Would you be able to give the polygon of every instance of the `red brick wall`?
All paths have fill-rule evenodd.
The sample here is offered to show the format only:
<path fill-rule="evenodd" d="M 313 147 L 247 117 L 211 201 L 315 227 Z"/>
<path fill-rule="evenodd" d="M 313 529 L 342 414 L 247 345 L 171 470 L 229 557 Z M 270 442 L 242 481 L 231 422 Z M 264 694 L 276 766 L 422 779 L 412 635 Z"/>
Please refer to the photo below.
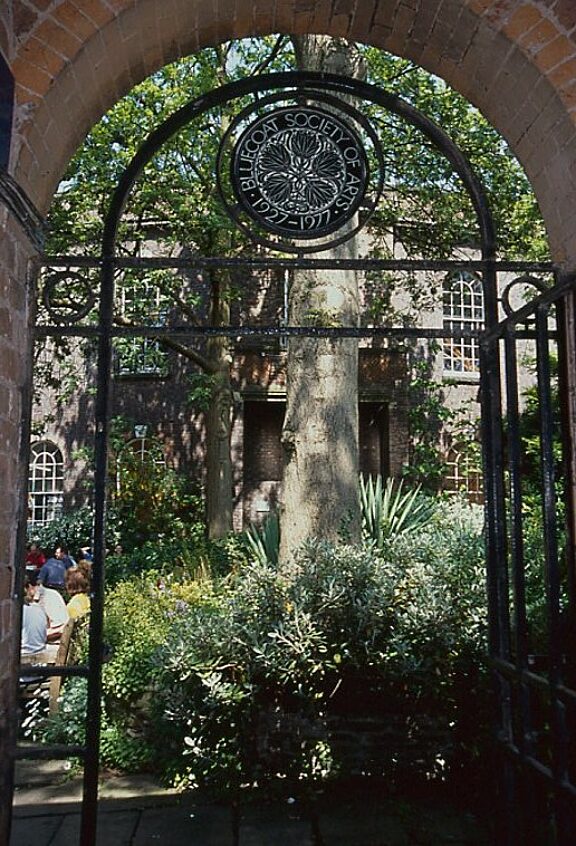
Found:
<path fill-rule="evenodd" d="M 19 604 L 12 599 L 19 589 L 17 563 L 22 555 L 23 543 L 23 526 L 22 491 L 24 486 L 22 453 L 27 443 L 27 429 L 21 426 L 26 417 L 28 404 L 27 395 L 29 357 L 28 352 L 28 311 L 26 289 L 27 270 L 31 249 L 18 226 L 2 209 L 0 216 L 3 226 L 0 230 L 0 254 L 6 263 L 0 269 L 0 483 L 2 491 L 0 510 L 0 796 L 10 795 L 11 769 L 8 763 L 15 737 L 16 693 L 16 652 L 19 627 Z M 0 802 L 0 843 L 7 826 L 6 811 Z"/>
<path fill-rule="evenodd" d="M 307 0 L 280 0 L 276 2 L 233 0 L 228 4 L 183 0 L 161 3 L 151 0 L 14 0 L 0 4 L 0 44 L 14 71 L 17 84 L 17 100 L 14 172 L 40 208 L 45 208 L 70 155 L 99 116 L 137 81 L 168 61 L 222 38 L 278 31 L 312 31 L 347 36 L 354 40 L 369 42 L 409 58 L 443 77 L 477 105 L 509 141 L 532 179 L 546 219 L 556 259 L 571 263 L 576 253 L 576 167 L 574 115 L 576 104 L 576 8 L 571 0 L 445 0 L 358 0 L 354 4 L 331 0 L 312 4 Z"/>

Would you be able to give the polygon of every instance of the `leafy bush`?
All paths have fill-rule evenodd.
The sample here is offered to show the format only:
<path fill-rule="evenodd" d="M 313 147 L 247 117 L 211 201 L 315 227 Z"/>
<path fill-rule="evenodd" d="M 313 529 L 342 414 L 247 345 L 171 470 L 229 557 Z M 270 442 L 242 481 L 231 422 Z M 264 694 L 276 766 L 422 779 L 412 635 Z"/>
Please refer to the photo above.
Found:
<path fill-rule="evenodd" d="M 113 495 L 110 511 L 110 521 L 115 537 L 115 543 L 120 543 L 126 550 L 139 549 L 145 544 L 168 538 L 187 540 L 191 527 L 198 527 L 204 523 L 204 505 L 202 497 L 190 477 L 165 466 L 154 451 L 142 455 L 141 451 L 131 451 L 130 445 L 121 440 L 118 450 L 119 461 L 117 469 L 119 488 Z"/>
<path fill-rule="evenodd" d="M 407 673 L 413 682 L 417 682 L 428 695 L 450 683 L 452 672 L 457 672 L 461 663 L 480 660 L 486 646 L 486 628 L 487 622 L 483 528 L 483 509 L 479 506 L 468 505 L 457 498 L 450 498 L 443 501 L 431 522 L 414 535 L 401 535 L 383 549 L 383 555 L 394 571 L 396 613 L 392 640 L 387 656 L 387 666 L 400 674 Z"/>
<path fill-rule="evenodd" d="M 196 605 L 208 607 L 215 600 L 210 580 L 199 581 L 187 579 L 182 581 L 147 576 L 118 584 L 106 597 L 104 638 L 110 649 L 110 659 L 103 665 L 103 685 L 101 751 L 103 764 L 128 771 L 147 769 L 153 764 L 168 767 L 162 747 L 162 727 L 155 712 L 153 691 L 160 669 L 155 655 L 166 637 L 175 616 L 183 614 Z M 86 679 L 69 679 L 63 687 L 59 711 L 44 727 L 44 739 L 48 742 L 83 744 L 84 739 L 84 724 L 86 709 Z"/>
<path fill-rule="evenodd" d="M 203 782 L 218 787 L 237 788 L 240 784 L 270 779 L 274 773 L 296 778 L 302 770 L 307 751 L 302 745 L 283 766 L 275 760 L 273 764 L 257 752 L 259 719 L 265 713 L 295 709 L 315 715 L 329 666 L 325 639 L 310 615 L 293 603 L 287 577 L 269 565 L 257 562 L 243 568 L 225 588 L 219 606 L 208 609 L 198 609 L 176 621 L 160 657 L 164 670 L 159 692 L 164 699 L 164 709 L 185 752 L 186 759 L 180 773 L 180 782 L 189 787 Z"/>
<path fill-rule="evenodd" d="M 60 544 L 65 544 L 74 554 L 80 547 L 92 544 L 93 528 L 93 510 L 87 506 L 68 513 L 40 527 L 34 526 L 29 528 L 29 540 L 35 540 L 43 550 L 53 550 Z"/>
<path fill-rule="evenodd" d="M 202 784 L 224 789 L 252 783 L 293 785 L 303 779 L 327 778 L 346 765 L 331 734 L 335 718 L 349 710 L 388 716 L 409 743 L 417 735 L 424 745 L 410 765 L 432 777 L 446 767 L 454 772 L 473 761 L 485 738 L 481 733 L 487 686 L 483 665 L 486 615 L 481 510 L 453 500 L 439 503 L 432 519 L 416 533 L 402 533 L 383 542 L 381 551 L 311 542 L 302 548 L 288 570 L 263 561 L 241 562 L 223 580 L 193 579 L 151 573 L 118 584 L 106 599 L 106 634 L 113 656 L 104 668 L 103 755 L 107 764 L 128 769 L 154 767 L 182 788 Z M 439 746 L 438 731 L 431 738 L 423 730 L 432 723 L 450 737 L 450 759 Z M 65 684 L 62 720 L 67 723 L 66 700 L 80 695 L 74 686 Z M 381 767 L 396 779 L 392 757 L 381 759 Z"/>
<path fill-rule="evenodd" d="M 176 619 L 159 654 L 162 668 L 157 691 L 189 763 L 179 772 L 182 784 L 210 783 L 231 786 L 276 778 L 299 779 L 318 768 L 319 741 L 322 745 L 323 776 L 339 764 L 330 751 L 326 720 L 362 688 L 367 703 L 370 692 L 379 690 L 390 708 L 412 714 L 412 732 L 419 710 L 463 736 L 459 747 L 472 756 L 478 741 L 479 713 L 474 711 L 476 725 L 469 724 L 470 696 L 475 695 L 480 709 L 486 687 L 481 657 L 485 648 L 486 602 L 485 598 L 481 510 L 456 502 L 444 503 L 429 524 L 416 534 L 401 534 L 384 544 L 381 557 L 368 550 L 310 542 L 302 548 L 289 572 L 260 561 L 243 566 L 227 583 L 217 603 L 209 608 L 198 607 Z M 292 731 L 292 744 L 284 755 L 276 754 L 272 744 L 261 743 L 265 719 L 277 726 L 285 722 L 308 727 Z"/>
<path fill-rule="evenodd" d="M 172 575 L 183 578 L 201 576 L 208 574 L 226 574 L 243 555 L 240 541 L 233 542 L 233 538 L 213 541 L 207 538 L 202 524 L 190 524 L 177 536 L 168 532 L 157 535 L 155 539 L 147 541 L 139 547 L 108 555 L 106 569 L 107 583 L 112 586 L 124 580 L 138 578 L 147 573 Z"/>

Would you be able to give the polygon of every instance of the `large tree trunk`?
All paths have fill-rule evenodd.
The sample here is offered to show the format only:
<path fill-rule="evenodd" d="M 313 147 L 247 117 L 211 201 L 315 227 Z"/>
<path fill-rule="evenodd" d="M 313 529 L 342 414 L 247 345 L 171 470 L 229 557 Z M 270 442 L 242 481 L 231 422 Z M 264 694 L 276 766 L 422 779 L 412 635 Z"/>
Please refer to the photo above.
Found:
<path fill-rule="evenodd" d="M 287 563 L 296 549 L 308 538 L 359 540 L 361 524 L 358 491 L 358 342 L 354 339 L 337 339 L 292 338 L 288 345 L 288 362 L 287 407 L 282 436 L 284 467 L 281 520 L 281 562 Z M 356 273 L 347 271 L 296 271 L 290 291 L 290 324 L 298 325 L 358 326 L 359 321 L 359 299 Z M 323 36 L 305 36 L 293 38 L 300 69 L 325 71 L 359 77 L 364 75 L 364 65 L 355 48 L 343 39 L 334 39 Z M 355 256 L 355 243 L 352 239 L 336 249 L 320 255 L 338 258 Z"/>
<path fill-rule="evenodd" d="M 223 537 L 232 531 L 233 494 L 232 463 L 230 446 L 232 419 L 231 357 L 228 339 L 224 336 L 209 338 L 207 349 L 213 382 L 210 405 L 206 415 L 206 503 L 208 534 L 211 539 Z M 214 278 L 212 284 L 212 326 L 227 326 L 230 320 L 227 280 Z"/>
<path fill-rule="evenodd" d="M 218 369 L 213 375 L 213 384 L 211 400 L 206 416 L 206 513 L 209 538 L 214 539 L 223 537 L 232 531 L 233 489 L 230 447 L 232 394 L 230 379 L 230 367 L 227 349 L 219 350 Z M 215 351 L 211 350 L 210 359 L 214 361 Z M 225 339 L 215 339 L 220 342 Z"/>
<path fill-rule="evenodd" d="M 332 540 L 344 537 L 352 541 L 358 540 L 360 533 L 360 512 L 358 494 L 358 345 L 354 339 L 335 340 L 303 338 L 289 340 L 288 364 L 287 407 L 282 436 L 284 468 L 281 521 L 281 561 L 287 562 L 296 548 L 307 538 L 316 537 Z M 314 273 L 299 273 L 293 283 L 290 298 L 291 323 L 295 325 L 313 325 L 316 320 L 323 325 L 356 326 L 358 322 L 358 291 L 354 275 L 344 272 L 330 272 L 320 278 Z"/>

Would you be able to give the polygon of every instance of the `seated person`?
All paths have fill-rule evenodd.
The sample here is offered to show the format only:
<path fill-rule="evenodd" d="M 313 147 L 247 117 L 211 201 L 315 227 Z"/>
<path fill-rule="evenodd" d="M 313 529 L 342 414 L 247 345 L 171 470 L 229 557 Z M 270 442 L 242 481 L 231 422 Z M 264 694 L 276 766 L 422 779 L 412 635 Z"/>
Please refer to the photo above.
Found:
<path fill-rule="evenodd" d="M 41 584 L 37 584 L 33 574 L 25 578 L 25 599 L 31 603 L 37 603 L 43 610 L 48 619 L 47 640 L 50 643 L 59 640 L 61 634 L 65 626 L 69 619 L 69 614 L 64 601 L 60 593 L 56 590 L 48 588 Z"/>
<path fill-rule="evenodd" d="M 63 561 L 66 569 L 71 567 L 75 567 L 77 562 L 69 553 L 68 547 L 61 544 L 60 546 L 56 547 L 54 555 L 57 560 Z"/>
<path fill-rule="evenodd" d="M 23 607 L 22 620 L 21 645 L 21 655 L 26 656 L 40 653 L 45 650 L 47 642 L 47 636 L 48 620 L 45 612 L 37 603 L 26 601 Z"/>
<path fill-rule="evenodd" d="M 82 573 L 86 580 L 88 585 L 87 592 L 89 592 L 91 584 L 92 578 L 92 562 L 82 559 L 78 562 L 76 570 Z"/>
<path fill-rule="evenodd" d="M 85 572 L 80 567 L 80 561 L 78 568 L 71 568 L 66 573 L 66 589 L 71 598 L 67 604 L 67 608 L 70 618 L 75 619 L 84 615 L 90 611 L 90 599 L 88 595 L 89 587 L 89 581 Z"/>
<path fill-rule="evenodd" d="M 46 561 L 46 557 L 36 541 L 32 541 L 27 547 L 27 552 L 25 560 L 26 566 L 31 569 L 34 568 L 39 570 Z"/>

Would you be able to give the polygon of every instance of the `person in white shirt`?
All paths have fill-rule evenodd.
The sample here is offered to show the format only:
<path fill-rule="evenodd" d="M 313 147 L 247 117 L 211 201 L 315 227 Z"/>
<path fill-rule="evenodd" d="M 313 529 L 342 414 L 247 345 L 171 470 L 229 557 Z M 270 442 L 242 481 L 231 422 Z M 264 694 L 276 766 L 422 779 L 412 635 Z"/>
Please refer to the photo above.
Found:
<path fill-rule="evenodd" d="M 36 603 L 27 604 L 25 603 L 23 607 L 21 645 L 21 655 L 33 655 L 44 651 L 47 644 L 47 640 L 48 620 L 45 611 Z"/>
<path fill-rule="evenodd" d="M 52 643 L 58 640 L 70 616 L 63 598 L 59 592 L 35 583 L 34 573 L 25 578 L 25 598 L 30 603 L 37 604 L 45 613 L 48 620 L 47 639 L 48 643 Z"/>

